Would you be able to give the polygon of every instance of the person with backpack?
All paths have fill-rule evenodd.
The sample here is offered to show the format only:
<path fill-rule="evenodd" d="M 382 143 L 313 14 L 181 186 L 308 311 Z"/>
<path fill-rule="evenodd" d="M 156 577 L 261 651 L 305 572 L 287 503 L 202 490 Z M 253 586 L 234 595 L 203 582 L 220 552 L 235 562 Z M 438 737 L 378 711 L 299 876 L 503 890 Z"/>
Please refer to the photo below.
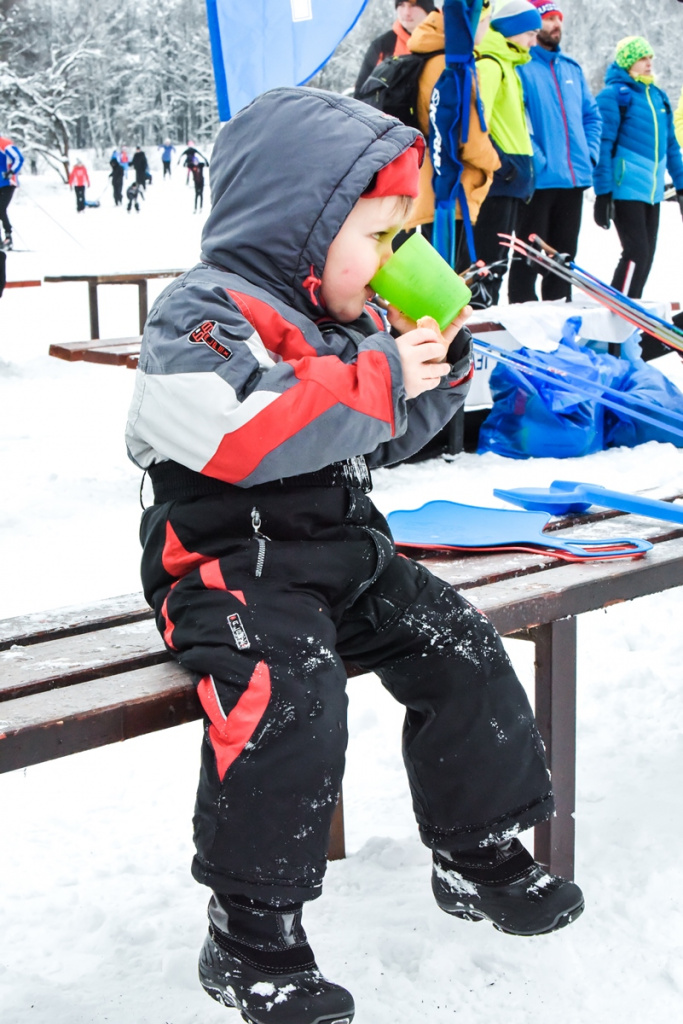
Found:
<path fill-rule="evenodd" d="M 617 44 L 614 62 L 607 69 L 604 89 L 596 96 L 603 123 L 599 162 L 594 173 L 594 220 L 600 227 L 608 229 L 613 219 L 623 248 L 611 282 L 612 286 L 634 298 L 640 298 L 651 269 L 655 253 L 666 171 L 670 174 L 683 212 L 683 159 L 675 133 L 672 109 L 666 93 L 656 85 L 652 69 L 654 51 L 645 37 L 625 37 Z"/>
<path fill-rule="evenodd" d="M 360 95 L 362 87 L 376 66 L 388 57 L 398 57 L 410 53 L 408 43 L 412 33 L 427 16 L 437 9 L 431 0 L 395 0 L 396 18 L 390 30 L 375 38 L 366 51 L 355 85 L 354 96 L 360 99 L 364 98 Z"/>
<path fill-rule="evenodd" d="M 578 62 L 562 53 L 560 47 L 564 15 L 558 4 L 549 0 L 530 0 L 542 17 L 542 27 L 530 52 L 531 60 L 519 68 L 527 114 L 533 131 L 531 136 L 534 154 L 535 190 L 529 203 L 521 207 L 516 228 L 517 236 L 525 240 L 535 233 L 558 251 L 574 259 L 577 251 L 585 189 L 592 185 L 593 171 L 600 153 L 601 119 L 597 105 Z M 539 268 L 523 259 L 513 259 L 509 274 L 509 302 L 517 303 L 537 300 L 536 284 Z M 542 276 L 541 293 L 543 300 L 571 300 L 571 285 L 552 273 Z"/>
<path fill-rule="evenodd" d="M 494 173 L 500 165 L 500 160 L 487 132 L 482 130 L 476 106 L 476 89 L 472 87 L 468 140 L 459 147 L 459 158 L 463 165 L 461 180 L 466 194 L 469 217 L 472 224 L 476 222 L 480 207 L 490 188 Z M 414 31 L 409 42 L 410 51 L 415 54 L 428 54 L 418 80 L 416 104 L 417 108 L 417 125 L 428 140 L 430 132 L 429 114 L 432 91 L 445 67 L 445 39 L 444 16 L 441 11 L 433 11 Z M 435 197 L 432 182 L 433 168 L 428 149 L 420 173 L 419 194 L 405 226 L 409 233 L 419 225 L 421 233 L 431 242 L 434 216 Z M 470 262 L 464 231 L 457 231 L 456 269 L 464 269 Z M 489 26 L 492 6 L 491 0 L 483 0 L 479 24 L 475 38 L 475 46 L 484 36 Z M 462 212 L 459 202 L 456 206 L 456 219 L 462 223 Z"/>
<path fill-rule="evenodd" d="M 70 188 L 74 190 L 76 197 L 76 206 L 77 212 L 81 212 L 86 208 L 85 193 L 85 189 L 90 186 L 89 176 L 86 168 L 80 159 L 77 159 L 69 175 L 68 182 Z"/>
<path fill-rule="evenodd" d="M 12 227 L 8 217 L 7 210 L 18 184 L 17 176 L 23 165 L 24 159 L 20 150 L 10 138 L 0 137 L 0 218 L 5 234 L 4 240 L 0 242 L 0 247 L 12 249 Z"/>

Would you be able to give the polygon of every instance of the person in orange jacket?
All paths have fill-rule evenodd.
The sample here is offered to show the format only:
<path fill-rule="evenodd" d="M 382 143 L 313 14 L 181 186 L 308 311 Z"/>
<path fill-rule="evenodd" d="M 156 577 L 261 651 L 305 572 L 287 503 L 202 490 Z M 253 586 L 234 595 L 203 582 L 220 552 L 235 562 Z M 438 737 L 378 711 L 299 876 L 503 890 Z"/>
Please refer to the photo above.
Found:
<path fill-rule="evenodd" d="M 85 188 L 90 186 L 89 176 L 86 168 L 80 159 L 77 159 L 69 175 L 68 182 L 69 186 L 75 191 L 76 197 L 76 208 L 78 213 L 84 210 L 86 205 L 85 196 Z"/>
<path fill-rule="evenodd" d="M 476 96 L 473 88 L 468 140 L 460 149 L 460 158 L 464 166 L 461 179 L 465 191 L 471 223 L 475 223 L 481 206 L 491 185 L 494 173 L 500 166 L 500 160 L 487 132 L 482 131 L 476 107 Z M 406 232 L 420 225 L 421 232 L 431 241 L 434 213 L 433 169 L 428 149 L 420 171 L 419 195 L 405 226 Z M 445 49 L 444 17 L 442 11 L 433 11 L 412 33 L 408 45 L 412 53 L 426 53 Z M 429 137 L 429 113 L 432 91 L 445 66 L 445 55 L 438 54 L 427 61 L 420 76 L 417 111 L 418 123 L 425 137 Z M 464 231 L 458 231 L 456 265 L 459 271 L 466 268 L 470 262 Z M 491 14 L 491 0 L 484 0 L 479 24 L 475 39 L 475 46 L 487 30 Z M 456 220 L 462 221 L 462 212 L 458 203 L 456 209 Z"/>

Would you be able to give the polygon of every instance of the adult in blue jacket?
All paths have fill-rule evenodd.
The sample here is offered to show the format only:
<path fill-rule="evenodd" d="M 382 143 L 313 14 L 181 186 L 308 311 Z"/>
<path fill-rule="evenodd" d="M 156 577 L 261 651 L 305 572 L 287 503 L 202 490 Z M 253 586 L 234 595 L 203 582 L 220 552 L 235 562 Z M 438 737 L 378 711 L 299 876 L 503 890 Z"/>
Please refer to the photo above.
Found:
<path fill-rule="evenodd" d="M 17 183 L 17 176 L 23 165 L 24 160 L 21 152 L 11 139 L 0 136 L 0 222 L 4 228 L 5 236 L 4 240 L 0 241 L 0 245 L 12 249 L 12 228 L 7 214 L 7 210 L 13 196 Z"/>
<path fill-rule="evenodd" d="M 526 239 L 534 232 L 560 252 L 568 254 L 572 259 L 576 256 L 581 220 L 584 190 L 592 185 L 594 168 L 600 156 L 601 117 L 580 65 L 573 59 L 562 53 L 560 47 L 563 25 L 563 13 L 557 3 L 546 0 L 531 0 L 542 19 L 542 27 L 537 36 L 537 45 L 531 48 L 531 61 L 520 67 L 518 73 L 522 81 L 526 111 L 531 126 L 536 188 L 530 202 L 521 209 L 516 230 L 519 237 Z M 509 300 L 514 303 L 537 300 L 536 279 L 539 270 L 522 259 L 513 261 L 509 276 Z M 555 275 L 549 274 L 542 278 L 541 293 L 544 300 L 571 299 L 571 285 Z"/>
<path fill-rule="evenodd" d="M 665 175 L 668 170 L 677 191 L 679 202 L 683 203 L 683 159 L 675 134 L 671 104 L 666 94 L 656 85 L 652 72 L 653 49 L 643 37 L 628 37 L 618 42 L 615 59 L 606 72 L 606 85 L 596 98 L 604 122 L 599 162 L 594 175 L 595 200 L 594 218 L 598 226 L 608 229 L 613 218 L 622 246 L 622 253 L 613 276 L 612 285 L 635 299 L 641 296 L 653 262 L 658 234 L 660 204 L 663 198 Z"/>

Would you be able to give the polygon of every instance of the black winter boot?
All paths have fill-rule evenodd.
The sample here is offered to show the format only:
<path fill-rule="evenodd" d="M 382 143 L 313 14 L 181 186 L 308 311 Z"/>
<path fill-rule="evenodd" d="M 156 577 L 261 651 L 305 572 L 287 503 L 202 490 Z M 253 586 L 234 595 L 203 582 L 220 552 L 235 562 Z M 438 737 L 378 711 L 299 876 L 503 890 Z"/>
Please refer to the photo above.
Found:
<path fill-rule="evenodd" d="M 440 908 L 451 915 L 470 921 L 488 920 L 500 931 L 517 935 L 534 935 L 554 931 L 572 922 L 584 909 L 583 893 L 575 883 L 547 873 L 531 856 L 518 839 L 513 839 L 490 847 L 461 853 L 434 851 L 432 879 L 433 893 Z"/>
<path fill-rule="evenodd" d="M 351 1024 L 355 1010 L 352 995 L 340 986 L 328 981 L 321 975 L 301 924 L 302 903 L 286 907 L 271 907 L 246 898 L 214 894 L 209 904 L 209 931 L 199 958 L 199 979 L 206 992 L 224 1006 L 238 1008 L 247 1024 Z"/>

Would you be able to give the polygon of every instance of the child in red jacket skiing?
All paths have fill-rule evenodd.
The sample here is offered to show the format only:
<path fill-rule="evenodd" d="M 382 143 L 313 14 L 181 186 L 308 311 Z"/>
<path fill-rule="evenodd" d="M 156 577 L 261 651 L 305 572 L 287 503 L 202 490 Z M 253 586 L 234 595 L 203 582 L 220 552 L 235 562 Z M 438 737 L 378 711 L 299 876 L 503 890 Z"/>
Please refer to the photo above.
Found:
<path fill-rule="evenodd" d="M 254 1024 L 349 1024 L 355 1012 L 351 993 L 322 977 L 302 925 L 303 904 L 321 895 L 330 825 L 341 783 L 347 734 L 344 658 L 374 673 L 406 709 L 403 748 L 418 828 L 433 856 L 432 887 L 439 907 L 455 917 L 489 920 L 503 931 L 527 935 L 558 929 L 582 912 L 583 896 L 576 884 L 545 874 L 515 836 L 553 814 L 553 799 L 543 749 L 526 696 L 490 623 L 455 591 L 410 559 L 397 555 L 388 524 L 370 500 L 370 466 L 388 465 L 420 449 L 462 405 L 472 372 L 471 340 L 462 315 L 441 334 L 388 309 L 393 332 L 372 300 L 371 278 L 391 254 L 391 244 L 415 198 L 424 143 L 420 133 L 350 98 L 313 89 L 286 88 L 264 93 L 220 130 L 211 160 L 212 206 L 203 234 L 202 261 L 163 292 L 146 322 L 127 432 L 129 455 L 151 476 L 155 499 L 142 518 L 143 586 L 169 651 L 194 674 L 206 721 L 195 819 L 193 877 L 210 888 L 209 932 L 200 956 L 200 980 L 207 993 Z"/>

